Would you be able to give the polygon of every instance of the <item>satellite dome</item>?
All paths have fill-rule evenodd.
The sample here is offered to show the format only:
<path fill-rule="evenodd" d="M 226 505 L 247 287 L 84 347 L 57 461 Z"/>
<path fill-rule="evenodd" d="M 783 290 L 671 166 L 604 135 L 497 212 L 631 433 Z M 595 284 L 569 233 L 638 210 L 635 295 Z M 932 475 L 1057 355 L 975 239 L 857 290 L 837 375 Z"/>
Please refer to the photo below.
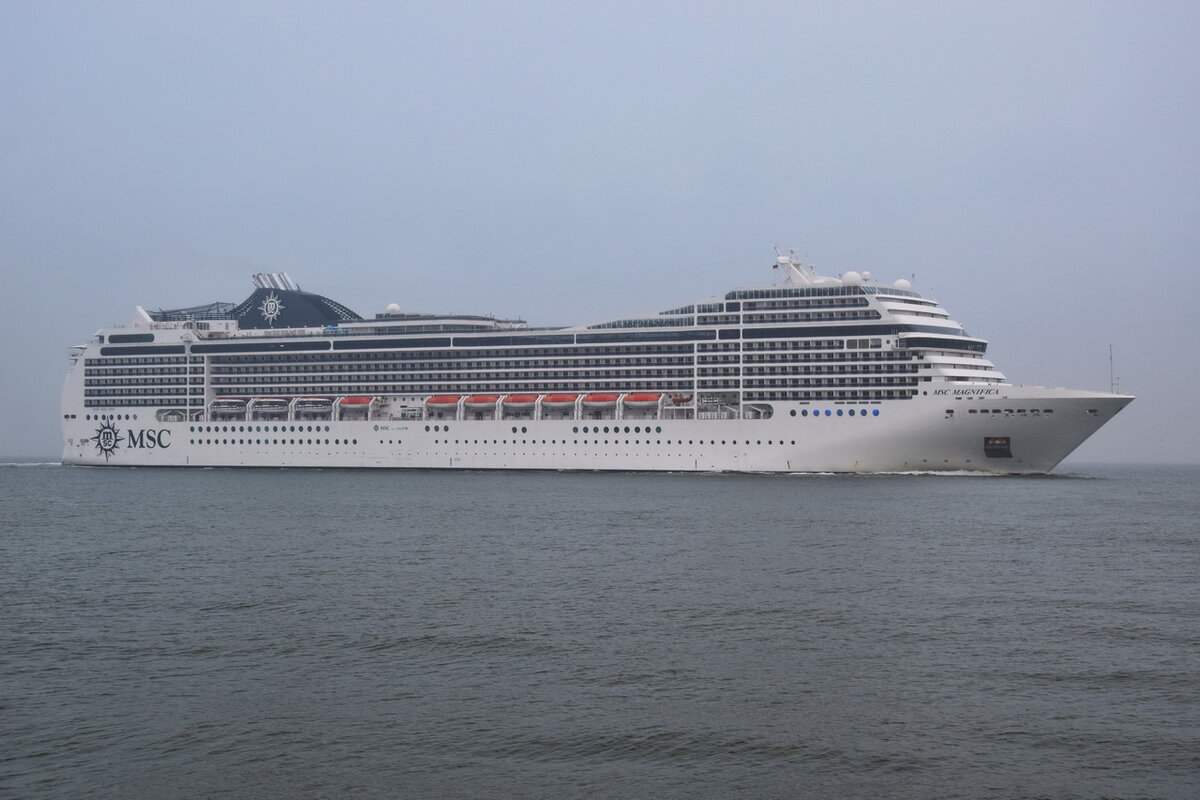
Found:
<path fill-rule="evenodd" d="M 865 271 L 862 273 L 862 277 L 864 281 L 870 281 L 872 276 L 870 271 Z"/>
<path fill-rule="evenodd" d="M 394 303 L 389 303 L 386 308 L 386 312 L 390 314 L 396 314 L 400 312 L 401 308 L 398 304 Z"/>
<path fill-rule="evenodd" d="M 895 281 L 894 286 L 899 289 L 905 290 L 909 290 L 912 288 L 912 284 L 906 279 L 901 278 Z"/>
<path fill-rule="evenodd" d="M 855 271 L 847 271 L 842 276 L 842 283 L 848 285 L 858 285 L 862 283 L 863 277 L 862 275 Z"/>

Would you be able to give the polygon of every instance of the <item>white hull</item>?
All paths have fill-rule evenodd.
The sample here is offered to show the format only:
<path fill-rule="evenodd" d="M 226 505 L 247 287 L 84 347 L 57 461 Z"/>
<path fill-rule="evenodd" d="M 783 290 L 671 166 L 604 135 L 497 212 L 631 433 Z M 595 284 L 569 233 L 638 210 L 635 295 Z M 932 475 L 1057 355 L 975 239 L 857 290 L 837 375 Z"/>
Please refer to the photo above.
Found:
<path fill-rule="evenodd" d="M 499 420 L 236 421 L 158 422 L 142 408 L 114 408 L 64 419 L 64 464 L 112 466 L 482 469 L 660 471 L 820 472 L 977 471 L 1022 474 L 1047 472 L 1133 399 L 1129 396 L 1036 387 L 991 386 L 986 389 L 955 388 L 948 394 L 866 404 L 776 403 L 770 419 L 511 419 Z M 987 455 L 984 441 L 1007 436 L 1011 457 Z"/>

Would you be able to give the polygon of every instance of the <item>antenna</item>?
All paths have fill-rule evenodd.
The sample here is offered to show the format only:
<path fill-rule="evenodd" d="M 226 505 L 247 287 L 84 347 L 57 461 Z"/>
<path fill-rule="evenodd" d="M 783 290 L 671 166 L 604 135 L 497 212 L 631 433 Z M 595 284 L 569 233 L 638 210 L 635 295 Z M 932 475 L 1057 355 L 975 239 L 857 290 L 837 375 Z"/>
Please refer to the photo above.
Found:
<path fill-rule="evenodd" d="M 1119 382 L 1115 375 L 1113 350 L 1113 346 L 1110 342 L 1109 349 L 1110 373 L 1110 392 L 1117 395 L 1119 387 Z"/>

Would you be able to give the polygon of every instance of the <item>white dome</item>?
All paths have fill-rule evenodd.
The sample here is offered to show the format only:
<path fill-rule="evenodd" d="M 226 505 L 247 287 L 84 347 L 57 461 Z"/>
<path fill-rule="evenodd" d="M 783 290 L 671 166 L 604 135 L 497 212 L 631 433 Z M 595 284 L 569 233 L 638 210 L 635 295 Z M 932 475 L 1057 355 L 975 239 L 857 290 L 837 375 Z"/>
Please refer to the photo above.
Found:
<path fill-rule="evenodd" d="M 906 290 L 910 290 L 912 288 L 912 284 L 906 279 L 901 278 L 901 279 L 896 280 L 894 284 L 895 288 Z"/>
<path fill-rule="evenodd" d="M 401 308 L 397 303 L 392 303 L 387 305 L 386 312 L 390 314 L 395 314 L 401 312 Z"/>
<path fill-rule="evenodd" d="M 872 276 L 871 272 L 867 271 L 862 272 L 862 277 L 864 281 L 870 281 Z"/>
<path fill-rule="evenodd" d="M 847 285 L 858 285 L 862 283 L 863 277 L 862 275 L 855 271 L 848 271 L 842 275 L 842 282 Z"/>

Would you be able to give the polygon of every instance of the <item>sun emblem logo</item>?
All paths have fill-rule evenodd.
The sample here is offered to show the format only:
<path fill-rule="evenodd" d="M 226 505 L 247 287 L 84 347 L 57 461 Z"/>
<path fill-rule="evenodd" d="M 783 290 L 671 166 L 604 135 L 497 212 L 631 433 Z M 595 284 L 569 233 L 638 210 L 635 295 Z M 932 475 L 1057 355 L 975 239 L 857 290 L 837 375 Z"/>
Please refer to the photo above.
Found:
<path fill-rule="evenodd" d="M 267 322 L 273 324 L 278 319 L 285 307 L 281 300 L 272 291 L 263 301 L 259 307 L 260 313 Z"/>
<path fill-rule="evenodd" d="M 114 454 L 124 440 L 119 431 L 112 422 L 104 422 L 96 431 L 95 441 L 97 450 L 104 455 L 106 461 Z"/>

